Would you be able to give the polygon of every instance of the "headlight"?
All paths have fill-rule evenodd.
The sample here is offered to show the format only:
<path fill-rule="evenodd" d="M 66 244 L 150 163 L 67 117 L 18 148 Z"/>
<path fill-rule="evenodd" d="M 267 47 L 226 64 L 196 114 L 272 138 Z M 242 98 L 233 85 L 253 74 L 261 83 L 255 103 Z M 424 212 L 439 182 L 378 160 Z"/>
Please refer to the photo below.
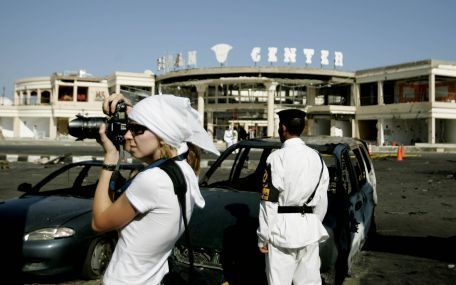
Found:
<path fill-rule="evenodd" d="M 37 240 L 50 240 L 69 237 L 74 235 L 75 231 L 70 228 L 62 227 L 60 228 L 45 228 L 37 230 L 34 231 L 29 233 L 24 236 L 24 241 Z"/>

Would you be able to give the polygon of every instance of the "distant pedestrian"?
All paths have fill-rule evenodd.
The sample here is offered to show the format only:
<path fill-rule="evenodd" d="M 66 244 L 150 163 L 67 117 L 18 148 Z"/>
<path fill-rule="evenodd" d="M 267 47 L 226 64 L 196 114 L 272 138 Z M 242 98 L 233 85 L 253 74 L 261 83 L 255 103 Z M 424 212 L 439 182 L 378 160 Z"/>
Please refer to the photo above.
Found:
<path fill-rule="evenodd" d="M 239 140 L 246 140 L 247 138 L 247 133 L 244 127 L 240 126 L 239 129 Z"/>
<path fill-rule="evenodd" d="M 226 128 L 224 134 L 224 141 L 227 149 L 228 148 L 233 144 L 233 131 L 232 126 L 230 126 Z"/>

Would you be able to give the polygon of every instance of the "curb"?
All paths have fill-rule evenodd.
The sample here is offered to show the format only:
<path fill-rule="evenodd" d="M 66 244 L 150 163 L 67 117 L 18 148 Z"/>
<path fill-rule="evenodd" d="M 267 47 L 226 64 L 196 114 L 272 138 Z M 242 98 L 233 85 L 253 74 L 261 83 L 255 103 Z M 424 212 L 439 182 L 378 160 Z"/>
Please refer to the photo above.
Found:
<path fill-rule="evenodd" d="M 52 161 L 56 161 L 56 163 L 61 162 L 74 163 L 82 161 L 91 160 L 96 160 L 103 161 L 103 156 L 68 156 L 46 155 L 34 155 L 12 154 L 0 154 L 0 161 L 14 162 L 26 162 L 40 164 L 46 164 Z M 201 164 L 201 168 L 207 168 L 216 161 L 213 159 L 201 159 L 200 166 Z M 133 158 L 126 158 L 125 161 L 129 163 L 133 162 Z"/>

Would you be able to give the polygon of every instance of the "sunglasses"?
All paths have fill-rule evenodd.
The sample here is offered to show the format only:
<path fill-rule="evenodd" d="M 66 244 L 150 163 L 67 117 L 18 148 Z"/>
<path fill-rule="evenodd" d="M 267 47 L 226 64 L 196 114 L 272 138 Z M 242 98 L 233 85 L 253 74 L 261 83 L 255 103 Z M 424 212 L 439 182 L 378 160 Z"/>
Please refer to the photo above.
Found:
<path fill-rule="evenodd" d="M 127 123 L 126 127 L 127 131 L 130 131 L 133 136 L 135 136 L 142 135 L 146 130 L 147 132 L 148 128 L 142 125 L 138 124 L 131 124 Z"/>

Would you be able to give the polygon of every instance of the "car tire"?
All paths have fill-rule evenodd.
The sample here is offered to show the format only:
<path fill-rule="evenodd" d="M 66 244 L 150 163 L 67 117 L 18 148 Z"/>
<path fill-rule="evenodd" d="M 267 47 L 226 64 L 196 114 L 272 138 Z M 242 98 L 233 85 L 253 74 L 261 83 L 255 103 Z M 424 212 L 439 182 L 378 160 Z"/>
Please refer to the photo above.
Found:
<path fill-rule="evenodd" d="M 83 264 L 82 271 L 82 277 L 89 280 L 96 279 L 100 277 L 104 272 L 111 258 L 115 245 L 115 240 L 111 237 L 102 237 L 96 239 L 92 241 L 88 249 L 86 257 Z"/>

